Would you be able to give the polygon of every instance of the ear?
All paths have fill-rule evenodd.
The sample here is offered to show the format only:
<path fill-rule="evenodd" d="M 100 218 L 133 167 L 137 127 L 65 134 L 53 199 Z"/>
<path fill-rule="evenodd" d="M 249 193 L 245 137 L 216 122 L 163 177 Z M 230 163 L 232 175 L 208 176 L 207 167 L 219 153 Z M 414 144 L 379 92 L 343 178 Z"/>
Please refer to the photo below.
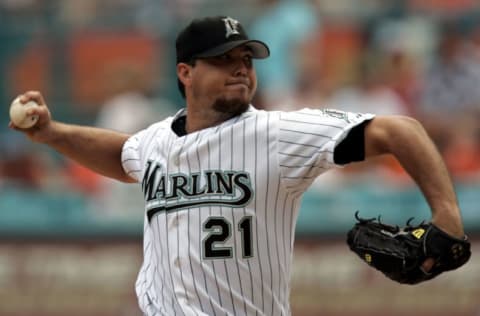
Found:
<path fill-rule="evenodd" d="M 184 86 L 189 86 L 191 82 L 191 78 L 192 66 L 185 63 L 178 63 L 176 67 L 177 75 L 178 79 L 182 82 Z"/>

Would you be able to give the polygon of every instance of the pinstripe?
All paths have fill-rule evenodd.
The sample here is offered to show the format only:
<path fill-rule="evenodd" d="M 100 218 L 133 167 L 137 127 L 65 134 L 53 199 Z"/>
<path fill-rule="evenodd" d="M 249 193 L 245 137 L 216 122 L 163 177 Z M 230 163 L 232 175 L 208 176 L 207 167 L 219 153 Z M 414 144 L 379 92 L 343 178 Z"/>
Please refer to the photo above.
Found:
<path fill-rule="evenodd" d="M 319 148 L 317 149 L 322 148 L 322 146 L 318 146 L 310 144 L 299 143 L 283 140 L 279 140 L 279 143 L 282 143 L 294 145 L 308 147 Z"/>
<path fill-rule="evenodd" d="M 277 213 L 279 196 L 280 186 L 280 178 L 278 178 L 276 189 L 275 199 L 274 210 L 275 210 L 274 215 L 274 229 L 275 241 L 276 252 L 277 266 L 279 270 L 277 274 L 279 278 L 278 286 L 278 290 L 277 292 L 279 296 L 280 301 L 281 300 L 282 288 L 282 283 L 284 284 L 286 283 L 284 279 L 285 277 L 283 273 L 281 268 L 280 247 L 279 245 L 280 237 L 278 234 L 278 211 Z"/>
<path fill-rule="evenodd" d="M 207 283 L 206 277 L 205 270 L 203 263 L 200 263 L 201 270 L 203 275 L 205 287 L 204 288 L 207 293 L 208 300 L 210 304 L 211 310 L 213 311 L 214 315 L 215 316 L 217 315 L 215 310 L 213 306 L 212 297 L 209 293 Z M 198 239 L 200 242 L 201 238 L 201 231 L 200 227 L 202 226 L 201 221 L 201 214 L 199 214 L 198 219 Z M 197 146 L 195 151 L 197 159 L 199 170 L 201 170 L 201 163 L 200 156 L 198 150 L 198 146 Z M 201 137 L 199 132 L 199 139 L 198 139 L 200 142 Z"/>
<path fill-rule="evenodd" d="M 296 116 L 307 116 L 319 118 L 320 117 L 328 120 L 332 120 L 335 118 L 332 118 L 325 114 L 324 110 L 329 110 L 327 109 L 317 110 L 313 110 L 304 108 L 298 111 L 292 112 L 288 112 L 288 114 L 293 114 Z M 284 112 L 282 112 L 282 114 L 287 114 Z"/>
<path fill-rule="evenodd" d="M 234 149 L 234 141 L 233 132 L 234 130 L 232 126 L 230 129 L 231 133 L 230 134 L 230 170 L 234 170 L 233 160 L 234 152 L 233 147 Z M 235 262 L 237 274 L 238 276 L 240 292 L 241 296 L 244 297 L 242 282 L 238 260 L 235 261 Z M 232 207 L 231 211 L 232 213 L 231 217 L 234 222 L 235 217 L 234 214 L 234 210 Z M 234 238 L 234 245 L 237 245 L 237 241 L 236 234 L 233 234 Z M 246 303 L 244 300 L 244 311 L 245 315 L 247 313 L 246 308 Z M 240 116 L 239 116 L 235 122 L 238 122 L 240 118 Z M 245 208 L 243 208 L 243 212 L 245 216 Z M 234 302 L 233 299 L 232 297 L 232 302 Z"/>
<path fill-rule="evenodd" d="M 279 244 L 281 236 L 279 236 L 278 231 L 279 220 L 278 207 L 280 184 L 281 184 L 279 174 L 274 175 L 276 179 L 275 184 L 275 192 L 273 208 L 273 224 L 275 247 L 276 258 L 276 262 L 275 266 L 277 267 L 276 275 L 278 276 L 278 289 L 276 292 L 280 301 L 281 301 L 282 287 L 282 280 L 284 279 L 284 275 L 281 268 L 282 267 L 280 255 L 280 248 Z M 274 129 L 273 134 L 277 142 L 275 148 L 278 152 L 279 140 L 277 136 Z M 277 154 L 276 150 L 273 153 L 273 158 L 278 164 Z M 274 301 L 274 297 L 272 297 L 272 314 L 274 314 Z M 282 312 L 281 308 L 277 307 L 280 313 Z M 272 293 L 276 293 L 275 292 L 272 287 Z M 277 117 L 281 116 L 277 112 Z M 270 162 L 272 158 L 269 158 L 268 161 Z M 271 127 L 269 125 L 269 132 Z"/>
<path fill-rule="evenodd" d="M 152 244 L 150 248 L 150 255 L 151 257 L 155 256 L 157 264 L 162 261 L 159 259 L 159 255 L 158 253 L 156 244 Z M 147 287 L 145 294 L 148 300 L 148 293 L 155 285 L 155 277 L 152 277 L 149 285 L 146 285 Z M 146 225 L 146 229 L 148 229 L 150 233 L 147 235 L 149 238 L 149 244 L 152 243 L 152 238 L 155 238 L 155 231 L 151 229 L 147 228 L 150 226 Z M 157 276 L 157 273 L 155 273 L 157 270 L 157 265 L 155 265 L 154 268 L 154 276 L 160 278 L 160 275 Z M 162 295 L 162 302 L 164 301 L 163 288 L 163 281 L 162 283 L 162 289 L 161 287 Z M 152 257 L 150 263 L 155 262 Z M 160 258 L 162 253 L 160 250 Z M 161 247 L 161 243 L 158 247 L 162 248 Z M 148 273 L 148 270 L 146 270 L 145 273 Z M 151 291 L 155 293 L 157 291 Z M 159 231 L 158 234 L 160 234 Z M 158 292 L 157 295 L 159 294 Z"/>
<path fill-rule="evenodd" d="M 296 177 L 290 176 L 283 176 L 280 178 L 285 179 L 309 179 L 316 178 L 316 176 L 300 176 Z"/>
<path fill-rule="evenodd" d="M 163 281 L 165 278 L 165 273 L 163 269 L 162 268 L 163 273 L 162 277 L 160 274 L 155 273 L 158 269 L 157 265 L 154 268 L 154 276 L 151 281 L 151 285 L 148 285 L 146 293 L 148 299 L 148 293 L 151 289 L 155 287 L 155 279 L 160 277 Z M 151 248 L 151 252 L 155 254 L 155 256 L 157 264 L 162 261 L 163 260 L 162 251 L 161 252 L 160 250 L 160 255 L 158 249 L 157 250 L 157 244 L 153 244 Z M 164 287 L 164 282 L 159 282 L 161 283 L 162 300 L 162 304 L 163 306 L 165 300 Z M 155 230 L 151 229 L 150 228 L 151 234 L 148 235 L 152 237 L 150 238 L 155 238 Z M 158 236 L 159 239 L 160 237 L 160 230 L 157 230 Z M 161 250 L 162 244 L 160 243 L 158 246 Z M 160 224 L 157 219 L 157 224 L 159 228 Z M 153 147 L 150 153 L 149 151 L 149 154 L 154 151 Z M 146 147 L 145 150 L 146 150 L 151 147 Z M 157 291 L 151 291 L 155 293 Z M 152 142 L 153 140 L 155 138 L 152 138 Z M 159 294 L 158 292 L 157 295 Z"/>
<path fill-rule="evenodd" d="M 314 156 L 312 155 L 308 156 L 297 154 L 293 154 L 289 153 L 279 152 L 280 155 L 283 155 L 293 157 L 307 158 L 311 158 Z"/>
<path fill-rule="evenodd" d="M 230 280 L 229 273 L 226 261 L 228 259 L 223 259 L 223 262 L 226 274 L 226 280 L 228 285 L 230 297 L 234 314 L 234 315 L 238 314 L 236 312 L 235 303 L 233 298 L 233 294 L 231 285 Z M 218 167 L 219 165 L 221 170 L 222 168 L 222 154 L 224 150 L 223 146 L 222 145 L 222 140 L 221 125 L 220 125 L 218 130 L 217 131 L 218 135 L 219 147 L 222 150 L 219 150 L 218 163 Z M 220 207 L 220 214 L 222 217 L 223 213 L 223 207 Z M 233 218 L 233 213 L 232 215 L 232 220 Z"/>
<path fill-rule="evenodd" d="M 165 293 L 168 291 L 167 284 L 167 270 L 168 269 L 164 268 L 159 270 L 163 271 L 162 272 L 162 276 L 161 280 L 164 282 L 161 282 L 163 286 L 162 291 L 162 299 L 164 308 L 167 313 L 168 311 L 168 304 L 172 305 L 170 311 L 174 312 L 174 307 L 172 301 L 171 295 L 169 293 Z M 160 243 L 160 247 L 161 265 L 169 269 L 168 246 L 168 237 L 164 238 L 167 242 L 165 243 Z M 156 240 L 164 240 L 163 236 L 159 235 L 163 232 L 165 235 L 166 230 L 161 228 L 161 225 L 165 225 L 165 229 L 167 226 L 167 216 L 168 215 L 164 214 L 156 217 L 155 221 L 157 228 L 156 230 L 159 236 L 158 237 Z M 168 143 L 167 160 L 169 154 L 170 148 L 172 144 L 170 141 L 170 137 L 168 137 Z M 160 223 L 161 217 L 164 217 L 163 224 Z M 167 255 L 163 256 L 164 252 Z M 165 248 L 165 250 L 162 249 Z M 163 261 L 166 260 L 166 262 Z"/>
<path fill-rule="evenodd" d="M 157 146 L 152 146 L 150 145 L 158 139 L 158 135 L 164 131 L 166 129 L 158 129 L 160 130 L 156 130 L 154 134 L 151 137 L 145 147 L 143 147 L 145 151 L 150 148 L 153 148 Z M 145 154 L 145 153 L 146 152 L 142 153 Z"/>
<path fill-rule="evenodd" d="M 198 293 L 196 278 L 194 277 L 194 273 L 192 265 L 191 250 L 191 241 L 189 237 L 188 239 L 188 258 L 191 274 L 191 280 L 193 283 L 195 292 L 198 300 L 200 304 L 202 310 L 205 310 L 203 306 L 202 301 Z M 188 233 L 190 236 L 190 220 L 191 210 L 189 207 L 188 212 L 188 221 L 187 225 L 189 230 Z M 189 158 L 187 153 L 186 155 L 186 159 L 189 172 L 192 173 L 192 170 Z M 196 152 L 198 152 L 198 141 L 200 133 L 198 133 L 196 139 L 197 147 Z M 197 228 L 199 232 L 200 234 L 200 229 Z M 200 218 L 200 215 L 197 216 Z M 204 272 L 203 270 L 202 268 L 202 272 Z M 205 274 L 204 277 L 205 279 Z"/>
<path fill-rule="evenodd" d="M 217 293 L 220 305 L 223 306 L 222 299 L 218 282 L 216 270 L 214 262 L 212 261 L 211 263 L 214 274 L 215 282 L 217 290 Z M 211 152 L 210 146 L 210 142 L 208 139 L 207 143 L 208 153 L 208 167 L 209 171 L 211 169 L 211 165 L 210 162 L 212 157 Z M 212 209 L 209 205 L 209 214 L 211 217 L 212 213 Z"/>
<path fill-rule="evenodd" d="M 289 266 L 287 259 L 288 260 L 287 255 L 288 253 L 287 249 L 288 245 L 288 241 L 286 237 L 285 228 L 287 213 L 289 213 L 287 208 L 286 207 L 288 196 L 289 195 L 284 195 L 283 200 L 283 205 L 282 210 L 283 208 L 282 225 L 282 233 L 281 237 L 283 242 L 284 252 L 283 251 L 284 261 L 284 266 L 285 266 L 287 270 Z M 284 295 L 283 300 L 286 300 L 288 296 L 285 292 L 285 289 L 284 291 Z M 286 270 L 287 274 L 288 276 L 288 271 L 287 272 Z"/>
<path fill-rule="evenodd" d="M 282 168 L 291 169 L 289 168 L 296 169 L 307 169 L 313 171 L 315 171 L 315 169 L 325 170 L 329 168 L 325 167 L 324 167 L 320 165 L 304 165 L 302 166 L 282 166 Z M 286 178 L 288 177 L 283 177 Z"/>
<path fill-rule="evenodd" d="M 298 214 L 293 214 L 293 211 L 290 220 L 290 253 L 293 253 L 293 249 L 292 249 L 294 241 L 295 235 L 294 229 L 296 222 L 296 215 Z M 297 195 L 293 195 L 291 210 L 292 209 L 298 210 L 301 199 L 301 195 L 299 194 L 295 194 Z"/>
<path fill-rule="evenodd" d="M 146 274 L 149 269 L 152 262 L 151 248 L 151 244 L 149 241 L 146 245 L 144 242 L 144 250 L 145 258 L 149 258 L 149 260 L 143 262 L 139 276 L 135 285 L 136 290 L 139 297 L 142 301 L 146 299 L 146 293 L 147 289 L 146 284 L 147 286 L 147 281 Z M 144 229 L 144 234 L 145 238 L 147 238 L 146 234 L 146 229 Z M 144 228 L 148 227 L 146 224 Z"/>
<path fill-rule="evenodd" d="M 289 298 L 295 224 L 302 194 L 318 175 L 335 166 L 332 156 L 335 146 L 351 128 L 368 117 L 357 116 L 339 117 L 317 110 L 304 110 L 290 113 L 260 111 L 250 108 L 247 112 L 213 127 L 180 137 L 174 134 L 170 127 L 173 118 L 157 123 L 131 137 L 122 148 L 121 162 L 125 171 L 144 185 L 148 193 L 147 208 L 167 206 L 166 193 L 173 189 L 177 200 L 169 199 L 169 211 L 156 214 L 151 222 L 146 221 L 144 228 L 144 261 L 135 286 L 141 307 L 146 316 L 197 315 L 290 315 Z M 243 185 L 253 189 L 249 203 L 236 210 L 231 206 L 209 205 L 213 197 L 221 201 L 232 198 L 243 191 L 235 191 L 224 196 L 204 194 L 207 181 L 217 189 L 221 187 L 217 173 L 212 172 L 242 172 L 250 177 Z M 214 239 L 202 227 L 208 218 L 220 215 L 228 224 L 229 234 L 224 240 Z M 232 251 L 233 258 L 203 258 L 196 255 L 204 253 L 207 241 L 226 244 Z M 247 230 L 252 244 L 253 257 L 243 258 L 241 247 L 245 246 Z M 205 204 L 178 209 L 174 205 L 188 205 L 197 199 Z M 150 172 L 145 174 L 147 164 L 154 164 Z M 177 258 L 181 260 L 178 268 L 174 262 Z M 192 196 L 189 192 L 199 192 L 199 196 Z M 181 147 L 174 147 L 180 141 Z M 249 216 L 249 222 L 242 221 Z M 239 223 L 250 225 L 240 227 Z"/>
<path fill-rule="evenodd" d="M 341 126 L 330 124 L 321 123 L 313 122 L 308 122 L 299 120 L 287 119 L 280 119 L 286 122 L 295 123 L 305 124 L 310 125 L 322 126 L 336 128 L 340 130 L 344 128 Z"/>
<path fill-rule="evenodd" d="M 161 288 L 160 290 L 162 294 L 162 306 L 166 306 L 165 288 L 166 278 L 166 274 L 165 276 L 166 271 L 165 269 L 161 269 L 162 273 L 158 273 L 158 277 L 160 278 L 161 276 Z M 163 264 L 163 260 L 164 260 L 163 256 L 163 252 L 160 253 L 160 258 L 156 259 L 159 260 L 157 261 Z M 157 222 L 158 227 L 160 227 L 160 224 Z M 157 267 L 155 267 L 155 270 L 157 270 Z M 159 220 L 158 218 L 157 221 Z"/>
<path fill-rule="evenodd" d="M 254 148 L 255 166 L 255 188 L 258 188 L 258 155 L 258 117 L 259 116 L 255 117 L 254 138 L 255 144 Z M 256 218 L 256 234 L 258 259 L 259 264 L 260 268 L 259 270 L 260 276 L 260 281 L 262 285 L 264 284 L 263 275 L 263 270 L 261 257 L 261 253 L 259 243 L 259 237 L 258 226 L 259 228 L 258 222 L 257 215 Z M 264 289 L 262 286 L 261 295 L 262 309 L 263 314 L 265 310 L 264 295 Z M 254 208 L 257 212 L 257 195 L 255 198 Z"/>
<path fill-rule="evenodd" d="M 246 129 L 246 123 L 245 118 L 242 123 L 242 128 L 243 142 L 242 140 L 243 146 L 243 159 L 242 170 L 246 169 L 245 163 L 246 165 L 246 156 L 245 158 L 246 152 L 246 143 L 245 145 L 246 139 L 245 135 Z M 251 301 L 254 301 L 253 296 L 254 298 L 253 284 L 253 280 L 251 264 L 250 260 L 247 259 L 247 263 L 250 277 L 251 293 Z M 246 299 L 244 302 L 245 306 L 245 310 L 247 310 Z M 247 215 L 246 210 L 244 207 L 244 215 Z M 258 253 L 258 249 L 257 247 L 257 251 Z M 255 238 L 258 239 L 258 238 L 259 237 Z"/>
<path fill-rule="evenodd" d="M 266 180 L 266 194 L 264 210 L 265 214 L 265 218 L 269 218 L 268 213 L 269 208 L 268 205 L 269 200 L 270 180 L 270 137 L 270 112 L 267 116 L 266 129 L 266 153 L 267 157 L 266 170 L 267 175 Z M 270 275 L 270 288 L 273 295 L 273 268 L 271 262 L 270 248 L 269 241 L 270 238 L 267 235 L 266 242 Z M 265 220 L 265 231 L 268 235 L 270 232 L 268 225 L 269 221 Z M 273 313 L 273 308 L 274 300 L 272 296 L 272 308 L 271 313 Z"/>
<path fill-rule="evenodd" d="M 292 220 L 297 217 L 296 216 L 297 214 L 294 216 L 293 212 L 288 212 L 289 220 L 287 220 L 288 228 L 288 233 L 283 237 L 287 238 L 288 243 L 287 244 L 288 248 L 285 256 L 288 261 L 288 266 L 287 264 L 288 270 L 287 272 L 289 276 L 290 274 L 292 258 L 292 252 L 293 240 L 294 236 L 292 230 Z M 291 202 L 292 198 L 292 196 L 288 194 L 288 200 L 285 200 L 292 204 L 286 209 L 292 210 L 293 203 Z M 289 295 L 289 287 L 287 287 L 287 291 L 285 294 L 285 299 L 290 296 Z"/>
<path fill-rule="evenodd" d="M 155 246 L 154 244 L 152 247 L 152 252 L 154 252 L 157 262 L 162 262 L 163 260 L 163 252 L 161 251 L 159 252 Z M 165 303 L 165 293 L 164 282 L 161 282 L 162 304 L 163 306 Z M 148 285 L 147 289 L 147 295 L 150 290 L 155 287 L 155 278 L 152 278 L 151 283 Z M 159 274 L 155 273 L 155 276 L 159 278 L 164 281 L 165 279 L 165 270 L 161 269 L 162 274 Z M 156 221 L 156 225 L 160 226 L 159 220 L 157 217 Z M 154 268 L 154 272 L 158 271 L 158 267 L 157 264 Z M 158 238 L 160 238 L 160 230 L 157 231 L 158 235 Z M 157 238 L 155 236 L 155 231 L 153 231 L 153 238 Z M 157 245 L 161 248 L 162 244 Z"/>
<path fill-rule="evenodd" d="M 165 225 L 165 231 L 164 229 L 165 235 L 166 255 L 167 259 L 168 275 L 169 273 L 172 288 L 171 289 L 173 293 L 171 298 L 172 304 L 172 310 L 176 316 L 177 309 L 175 307 L 175 303 L 179 304 L 178 303 L 178 298 L 175 289 L 175 284 L 174 282 L 170 264 L 171 262 L 170 256 L 169 239 L 168 218 L 168 214 L 166 211 L 164 215 L 165 219 L 164 223 Z M 167 155 L 167 161 L 170 161 L 170 159 L 172 152 L 173 143 L 171 134 L 169 137 L 169 147 Z M 166 169 L 166 174 L 170 174 L 170 165 L 168 162 Z M 159 227 L 159 231 L 161 231 L 160 229 Z"/>
<path fill-rule="evenodd" d="M 299 134 L 310 135 L 317 136 L 325 138 L 331 139 L 333 138 L 329 135 L 322 134 L 316 133 L 307 132 L 294 130 L 286 129 L 283 128 L 279 130 L 281 131 L 295 133 Z"/>
<path fill-rule="evenodd" d="M 179 212 L 175 212 L 177 226 L 176 224 L 177 236 L 177 254 L 179 259 L 183 258 L 182 257 L 180 253 L 180 228 L 179 221 L 178 216 L 179 218 Z M 183 265 L 181 264 L 179 268 L 180 272 L 180 277 L 184 290 L 187 301 L 189 301 L 189 295 L 185 283 L 183 275 Z M 179 160 L 185 144 L 187 137 L 183 137 L 183 142 L 178 153 L 177 152 L 178 157 L 174 157 L 174 159 L 178 159 Z M 188 220 L 187 227 L 187 234 L 190 235 L 189 226 L 189 222 Z M 187 209 L 183 212 L 187 212 L 187 216 L 189 219 L 190 214 L 189 209 Z M 195 316 L 199 314 L 194 310 Z M 177 166 L 178 172 L 180 172 L 180 168 L 178 167 Z M 187 238 L 189 242 L 189 240 L 191 239 Z"/>

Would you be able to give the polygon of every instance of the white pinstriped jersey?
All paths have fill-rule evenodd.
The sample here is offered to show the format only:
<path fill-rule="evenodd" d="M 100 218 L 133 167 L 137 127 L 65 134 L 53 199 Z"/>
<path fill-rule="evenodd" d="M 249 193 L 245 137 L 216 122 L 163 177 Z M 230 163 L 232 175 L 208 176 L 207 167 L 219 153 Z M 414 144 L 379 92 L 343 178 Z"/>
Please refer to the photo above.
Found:
<path fill-rule="evenodd" d="M 174 116 L 155 124 L 131 137 L 123 146 L 122 163 L 126 172 L 141 183 L 146 203 L 144 234 L 144 261 L 135 284 L 139 304 L 145 315 L 290 315 L 289 287 L 295 226 L 302 195 L 318 175 L 334 166 L 333 155 L 334 148 L 348 133 L 351 128 L 366 120 L 372 119 L 373 115 L 309 109 L 293 112 L 260 111 L 250 107 L 248 111 L 219 125 L 179 137 L 171 129 Z"/>

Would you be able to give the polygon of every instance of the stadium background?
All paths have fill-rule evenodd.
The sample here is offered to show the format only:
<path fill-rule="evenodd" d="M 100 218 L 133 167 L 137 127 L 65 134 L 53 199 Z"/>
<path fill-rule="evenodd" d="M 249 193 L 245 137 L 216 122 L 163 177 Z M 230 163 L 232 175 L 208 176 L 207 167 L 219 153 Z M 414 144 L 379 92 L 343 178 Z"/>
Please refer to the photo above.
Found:
<path fill-rule="evenodd" d="M 173 44 L 176 32 L 193 17 L 216 14 L 231 15 L 244 23 L 252 36 L 266 41 L 273 50 L 270 60 L 256 64 L 260 81 L 255 105 L 271 110 L 310 107 L 411 115 L 423 122 L 445 159 L 454 179 L 467 230 L 473 241 L 473 257 L 467 266 L 422 285 L 413 287 L 395 285 L 367 267 L 347 249 L 343 239 L 357 209 L 364 217 L 381 215 L 384 220 L 401 224 L 413 215 L 418 221 L 429 218 L 428 207 L 417 189 L 394 161 L 386 158 L 371 164 L 359 164 L 323 175 L 306 194 L 298 222 L 291 298 L 294 315 L 480 315 L 479 203 L 480 175 L 479 143 L 480 83 L 480 9 L 474 0 L 416 0 L 396 1 L 314 0 L 310 1 L 262 0 L 229 1 L 225 0 L 0 0 L 0 316 L 112 315 L 139 315 L 134 294 L 134 281 L 141 262 L 142 202 L 138 187 L 118 184 L 93 174 L 45 147 L 29 143 L 23 136 L 8 129 L 8 106 L 15 96 L 26 90 L 43 91 L 55 118 L 71 123 L 88 124 L 131 132 L 173 113 L 183 105 L 176 87 Z"/>

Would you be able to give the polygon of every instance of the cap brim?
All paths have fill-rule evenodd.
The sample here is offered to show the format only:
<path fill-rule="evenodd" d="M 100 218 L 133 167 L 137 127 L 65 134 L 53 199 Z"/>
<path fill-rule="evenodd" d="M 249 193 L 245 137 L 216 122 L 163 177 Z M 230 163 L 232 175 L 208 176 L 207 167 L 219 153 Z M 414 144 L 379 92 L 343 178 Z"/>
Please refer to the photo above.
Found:
<path fill-rule="evenodd" d="M 258 59 L 263 59 L 269 57 L 270 51 L 268 47 L 264 42 L 257 40 L 239 40 L 235 41 L 231 41 L 213 48 L 207 51 L 200 54 L 195 55 L 195 57 L 200 58 L 213 57 L 221 55 L 237 47 L 244 45 L 251 49 L 252 53 L 252 57 Z"/>

